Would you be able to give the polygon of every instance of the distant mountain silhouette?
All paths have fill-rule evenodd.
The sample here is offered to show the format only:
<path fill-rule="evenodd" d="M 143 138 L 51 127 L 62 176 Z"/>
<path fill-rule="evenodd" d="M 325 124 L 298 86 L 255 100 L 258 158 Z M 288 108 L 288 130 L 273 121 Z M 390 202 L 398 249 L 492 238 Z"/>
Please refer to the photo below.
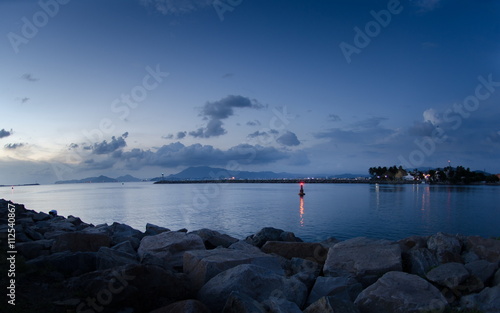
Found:
<path fill-rule="evenodd" d="M 221 168 L 214 168 L 206 166 L 200 166 L 198 167 L 190 167 L 176 174 L 172 174 L 164 177 L 165 180 L 207 180 L 228 179 L 233 177 L 236 179 L 275 179 L 298 178 L 304 178 L 309 176 L 314 177 L 327 177 L 350 178 L 363 177 L 368 175 L 345 174 L 341 175 L 313 175 L 295 174 L 283 172 L 277 173 L 270 171 L 261 171 L 257 172 L 247 171 L 231 171 Z M 156 177 L 151 179 L 151 181 L 158 181 L 162 180 L 162 177 Z"/>
<path fill-rule="evenodd" d="M 95 177 L 88 177 L 83 179 L 77 180 L 72 180 L 56 181 L 55 184 L 66 184 L 85 183 L 99 183 L 120 182 L 137 182 L 141 181 L 141 179 L 134 177 L 130 175 L 121 176 L 115 179 L 102 175 L 101 176 Z"/>

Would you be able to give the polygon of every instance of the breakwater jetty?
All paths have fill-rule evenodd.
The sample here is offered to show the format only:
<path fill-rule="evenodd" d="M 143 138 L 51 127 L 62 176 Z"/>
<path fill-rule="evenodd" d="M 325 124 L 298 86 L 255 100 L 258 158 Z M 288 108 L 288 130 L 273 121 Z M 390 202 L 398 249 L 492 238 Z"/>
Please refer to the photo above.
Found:
<path fill-rule="evenodd" d="M 500 312 L 500 239 L 439 233 L 429 236 L 414 236 L 396 241 L 360 237 L 341 241 L 331 238 L 321 242 L 304 242 L 293 233 L 267 226 L 244 238 L 235 238 L 211 229 L 187 230 L 171 230 L 161 225 L 147 224 L 145 233 L 121 223 L 92 225 L 74 216 L 60 216 L 54 211 L 46 213 L 27 209 L 23 205 L 0 199 L 1 282 L 5 292 L 0 307 L 0 312 L 39 312 L 182 313 L 235 313 L 256 312 L 287 313 L 346 312 L 360 313 L 395 312 L 460 312 L 461 308 L 473 312 Z"/>

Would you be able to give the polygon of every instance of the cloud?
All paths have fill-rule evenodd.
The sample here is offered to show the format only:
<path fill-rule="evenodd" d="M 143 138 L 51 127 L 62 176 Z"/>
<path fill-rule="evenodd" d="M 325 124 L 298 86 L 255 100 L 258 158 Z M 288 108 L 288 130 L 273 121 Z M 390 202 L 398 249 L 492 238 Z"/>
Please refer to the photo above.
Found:
<path fill-rule="evenodd" d="M 230 95 L 215 102 L 207 102 L 201 109 L 200 117 L 201 115 L 204 120 L 208 120 L 207 125 L 189 133 L 189 135 L 199 138 L 206 138 L 220 136 L 225 134 L 228 132 L 224 129 L 222 120 L 226 119 L 233 115 L 235 109 L 244 108 L 262 109 L 264 106 L 256 101 L 242 96 Z"/>
<path fill-rule="evenodd" d="M 297 137 L 295 133 L 288 131 L 286 131 L 286 133 L 277 138 L 276 141 L 281 144 L 287 146 L 296 146 L 300 145 L 300 142 Z"/>
<path fill-rule="evenodd" d="M 31 99 L 28 97 L 24 97 L 20 99 L 21 103 L 23 104 L 29 101 Z"/>
<path fill-rule="evenodd" d="M 227 165 L 230 161 L 242 164 L 267 164 L 289 158 L 289 154 L 272 147 L 265 147 L 257 145 L 243 144 L 224 150 L 219 149 L 209 145 L 194 144 L 189 146 L 186 146 L 179 142 L 165 145 L 155 151 L 138 149 L 132 149 L 131 151 L 123 152 L 118 159 L 124 162 L 126 167 L 132 169 L 137 169 L 146 166 L 160 166 L 170 168 L 174 168 L 180 166 L 214 166 Z"/>
<path fill-rule="evenodd" d="M 328 120 L 333 122 L 337 122 L 342 120 L 341 119 L 338 115 L 334 114 L 329 114 L 328 116 Z"/>
<path fill-rule="evenodd" d="M 420 9 L 420 13 L 421 12 L 431 11 L 437 8 L 441 5 L 442 0 L 413 0 L 414 5 L 418 7 Z"/>
<path fill-rule="evenodd" d="M 4 129 L 1 129 L 0 132 L 0 138 L 8 137 L 8 136 L 12 135 L 12 130 L 8 131 Z"/>
<path fill-rule="evenodd" d="M 423 122 L 416 122 L 408 129 L 408 133 L 412 136 L 422 137 L 427 136 L 432 136 L 433 133 L 436 128 L 430 121 L 425 121 Z"/>
<path fill-rule="evenodd" d="M 181 131 L 177 133 L 176 138 L 179 139 L 183 139 L 185 136 L 186 138 L 187 132 L 185 131 Z"/>
<path fill-rule="evenodd" d="M 443 115 L 439 113 L 434 109 L 431 108 L 424 111 L 423 114 L 424 121 L 427 122 L 431 123 L 433 125 L 439 125 L 441 122 L 442 124 L 442 119 L 441 115 Z"/>
<path fill-rule="evenodd" d="M 22 75 L 21 78 L 25 80 L 30 82 L 34 82 L 39 81 L 39 79 L 34 77 L 33 76 L 33 75 L 29 73 L 26 73 Z"/>
<path fill-rule="evenodd" d="M 93 153 L 98 155 L 103 154 L 108 154 L 126 146 L 126 143 L 124 139 L 128 136 L 128 133 L 124 133 L 121 137 L 115 138 L 117 137 L 113 136 L 111 142 L 108 143 L 105 139 L 100 143 L 95 143 L 93 146 Z"/>
<path fill-rule="evenodd" d="M 11 144 L 6 144 L 4 147 L 7 149 L 12 150 L 24 147 L 26 145 L 23 143 L 9 143 Z"/>
<path fill-rule="evenodd" d="M 190 13 L 198 10 L 203 9 L 212 5 L 213 0 L 140 0 L 141 4 L 147 7 L 152 7 L 161 13 L 165 15 L 177 15 Z"/>
<path fill-rule="evenodd" d="M 245 124 L 248 126 L 260 126 L 261 124 L 261 122 L 257 120 L 252 120 L 254 121 L 249 121 Z"/>

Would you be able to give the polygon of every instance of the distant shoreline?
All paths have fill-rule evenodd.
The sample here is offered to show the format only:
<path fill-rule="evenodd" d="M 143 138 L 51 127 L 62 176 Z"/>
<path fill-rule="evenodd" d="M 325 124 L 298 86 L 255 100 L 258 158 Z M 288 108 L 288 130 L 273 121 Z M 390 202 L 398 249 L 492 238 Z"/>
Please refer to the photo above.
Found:
<path fill-rule="evenodd" d="M 360 179 L 316 179 L 312 178 L 310 179 L 251 179 L 239 180 L 235 179 L 217 180 L 166 180 L 154 182 L 154 184 L 202 184 L 225 183 L 274 183 L 279 184 L 302 183 L 300 182 L 311 184 L 311 183 L 328 184 L 385 184 L 390 185 L 415 184 L 425 184 L 420 181 L 396 181 Z M 447 183 L 431 183 L 425 185 L 487 185 L 500 186 L 500 183 L 475 183 L 467 184 L 459 183 L 455 184 Z"/>

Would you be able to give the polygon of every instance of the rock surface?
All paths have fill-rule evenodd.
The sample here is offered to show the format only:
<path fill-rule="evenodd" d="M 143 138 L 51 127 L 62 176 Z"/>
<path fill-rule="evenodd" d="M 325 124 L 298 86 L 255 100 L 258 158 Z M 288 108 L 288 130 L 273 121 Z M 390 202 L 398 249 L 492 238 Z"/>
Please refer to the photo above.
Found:
<path fill-rule="evenodd" d="M 418 276 L 401 272 L 390 272 L 382 276 L 378 281 L 361 292 L 355 301 L 356 306 L 358 307 L 361 313 L 385 313 L 389 312 L 400 313 L 435 312 L 442 312 L 447 305 L 446 300 L 437 288 L 424 279 Z"/>

